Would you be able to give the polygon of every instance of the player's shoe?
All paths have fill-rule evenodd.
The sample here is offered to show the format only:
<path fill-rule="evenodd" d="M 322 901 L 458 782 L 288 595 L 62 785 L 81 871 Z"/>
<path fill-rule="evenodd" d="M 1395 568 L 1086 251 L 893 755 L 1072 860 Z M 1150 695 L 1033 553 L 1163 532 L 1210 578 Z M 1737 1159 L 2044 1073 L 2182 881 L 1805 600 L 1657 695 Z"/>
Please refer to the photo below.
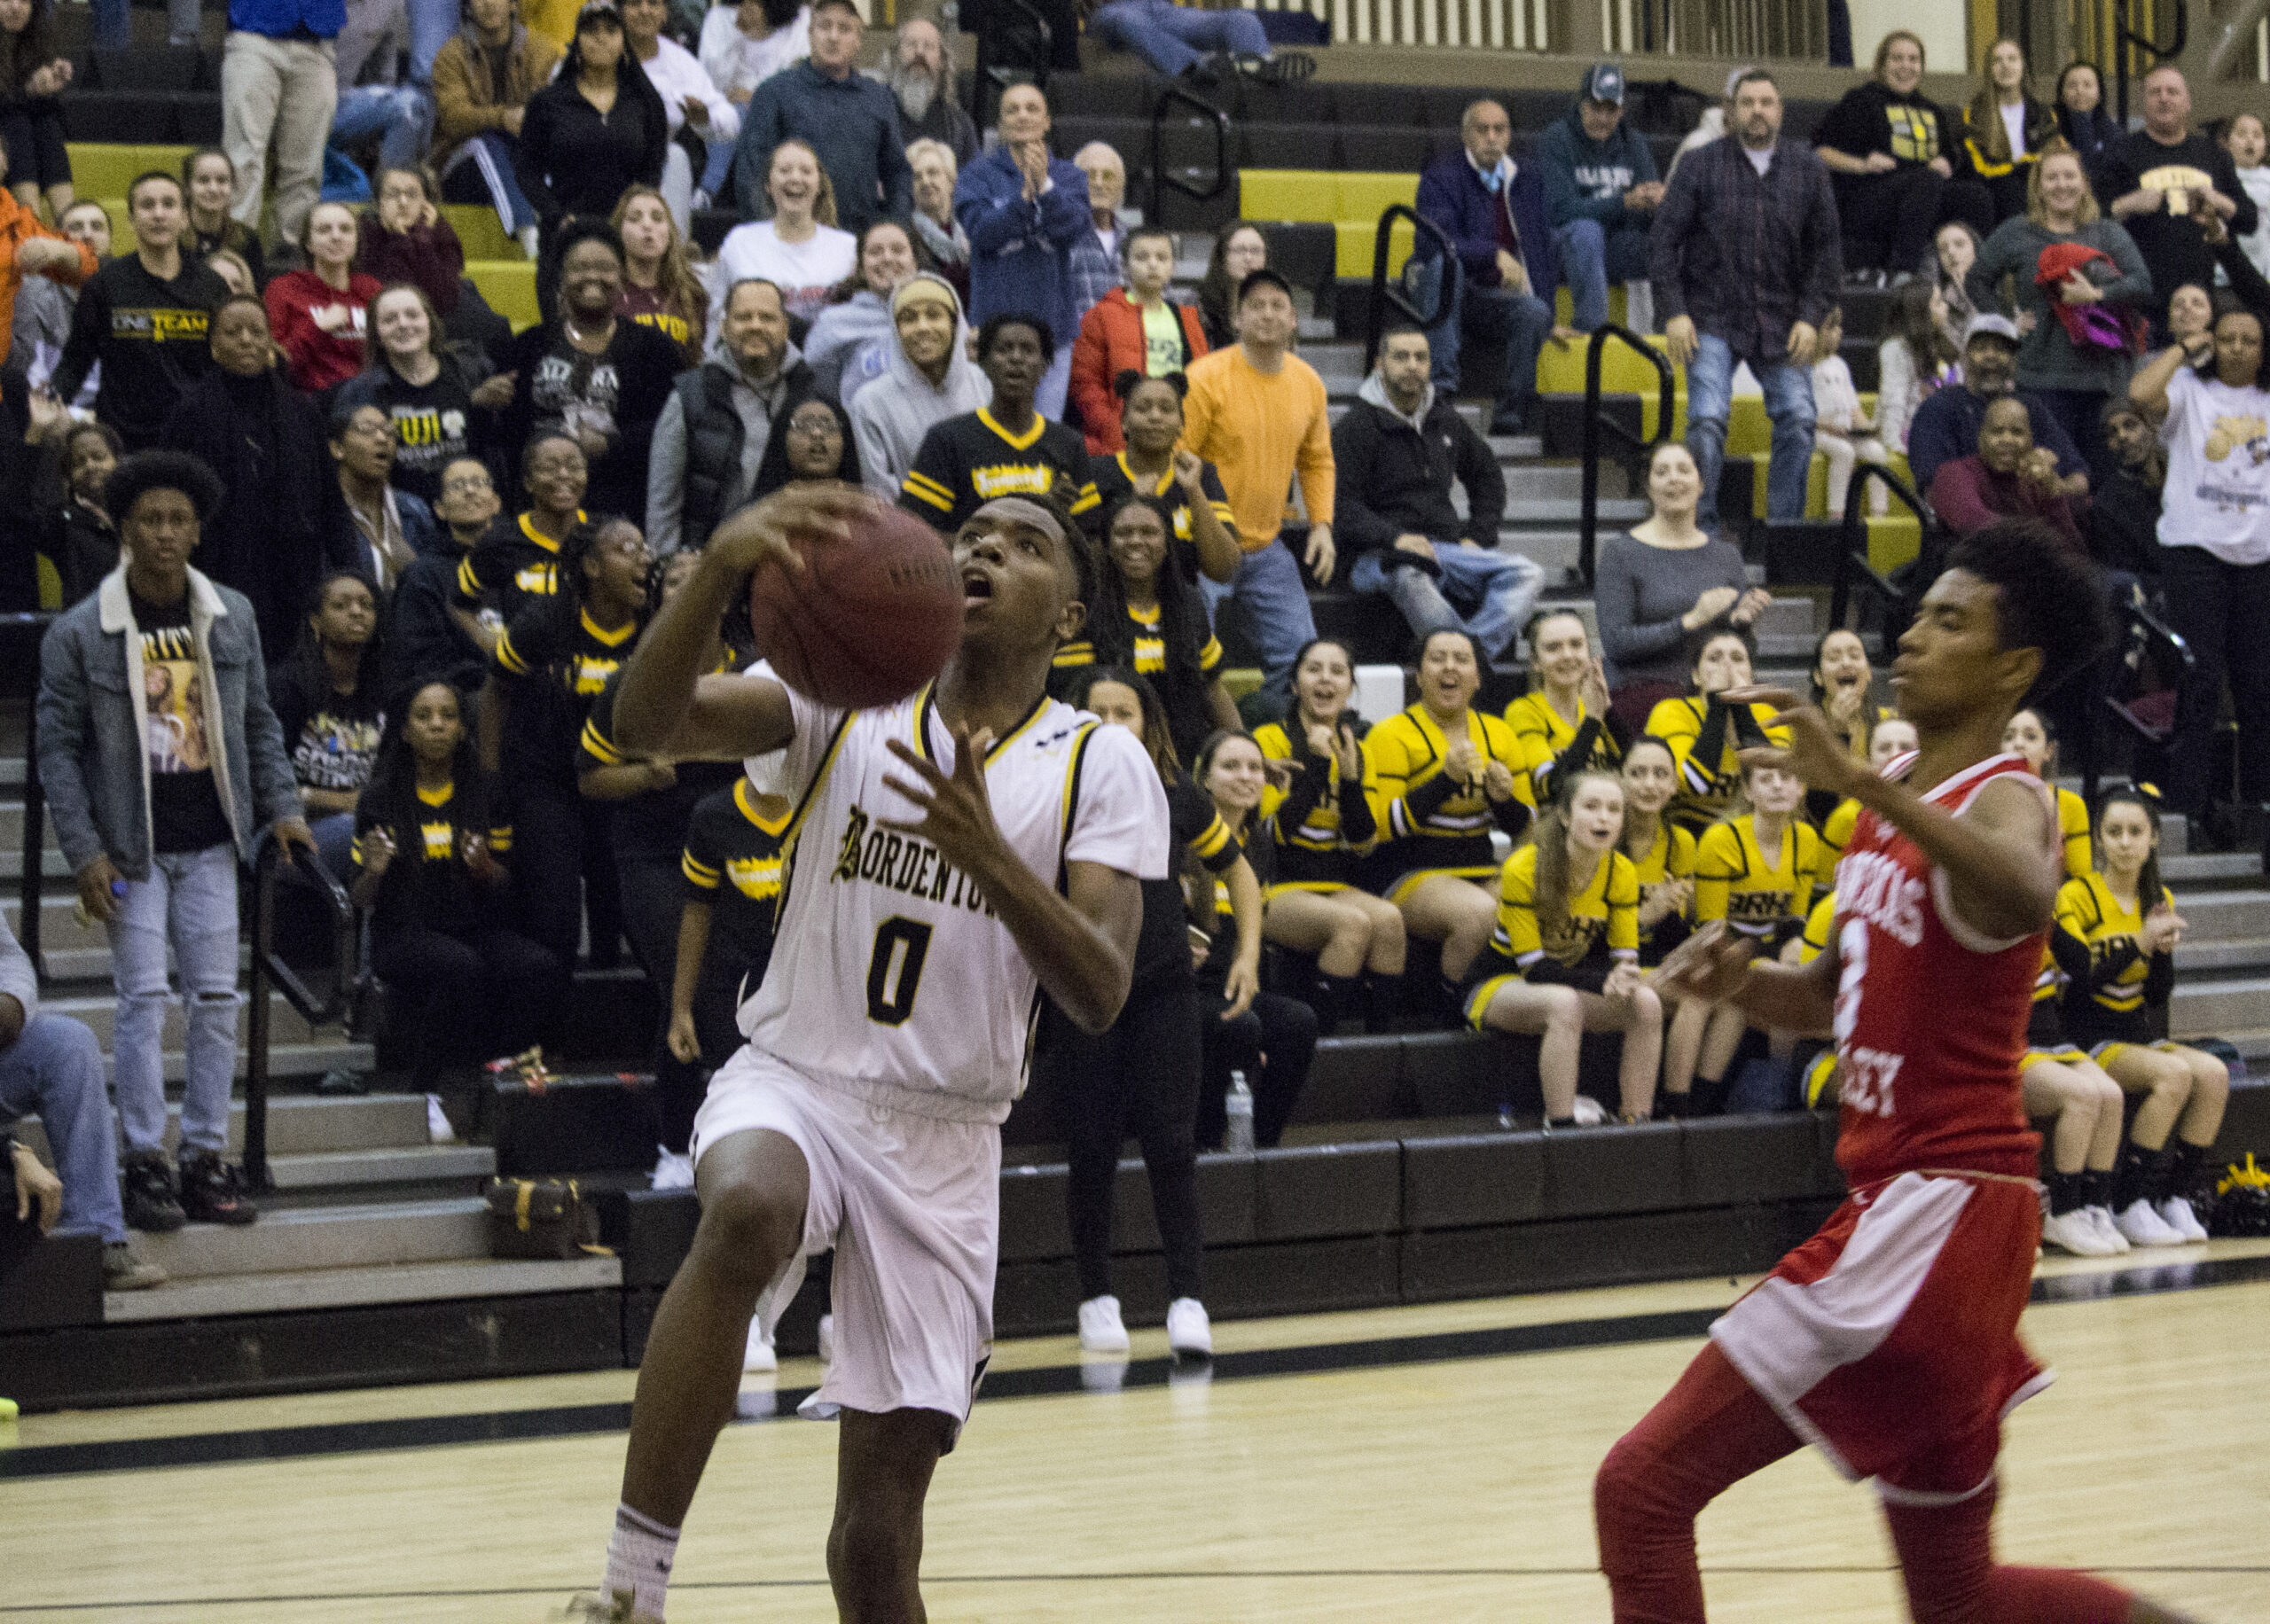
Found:
<path fill-rule="evenodd" d="M 2050 1216 L 2042 1222 L 2043 1243 L 2080 1257 L 2103 1257 L 2116 1254 L 2116 1249 L 2098 1229 L 2086 1208 L 2076 1208 L 2066 1213 Z M 2118 1250 L 2125 1250 L 2125 1243 Z"/>
<path fill-rule="evenodd" d="M 2156 1210 L 2164 1222 L 2179 1233 L 2186 1243 L 2203 1242 L 2210 1238 L 2208 1230 L 2200 1221 L 2190 1201 L 2182 1196 L 2170 1196 L 2156 1205 Z"/>
<path fill-rule="evenodd" d="M 2171 1246 L 2186 1244 L 2184 1236 L 2168 1225 L 2148 1200 L 2140 1198 L 2117 1214 L 2116 1222 L 2120 1231 L 2135 1247 Z"/>
<path fill-rule="evenodd" d="M 2121 1233 L 2110 1206 L 2100 1203 L 2082 1209 L 2111 1247 L 2114 1254 L 2125 1254 L 2132 1250 L 2130 1244 Z"/>
<path fill-rule="evenodd" d="M 1078 1333 L 1080 1346 L 1084 1352 L 1101 1354 L 1127 1354 L 1131 1345 L 1121 1315 L 1119 1300 L 1115 1296 L 1107 1294 L 1083 1301 L 1078 1309 Z"/>
<path fill-rule="evenodd" d="M 753 1317 L 750 1323 L 745 1349 L 743 1369 L 745 1373 L 767 1373 L 776 1371 L 779 1368 L 777 1353 L 761 1319 Z"/>
<path fill-rule="evenodd" d="M 1199 1300 L 1186 1297 L 1175 1300 L 1170 1304 L 1167 1314 L 1167 1330 L 1170 1350 L 1179 1357 L 1210 1358 L 1213 1351 L 1209 1317 Z"/>
<path fill-rule="evenodd" d="M 632 1593 L 618 1589 L 607 1599 L 593 1594 L 579 1594 L 571 1599 L 562 1617 L 571 1624 L 662 1624 L 655 1615 L 636 1610 Z"/>

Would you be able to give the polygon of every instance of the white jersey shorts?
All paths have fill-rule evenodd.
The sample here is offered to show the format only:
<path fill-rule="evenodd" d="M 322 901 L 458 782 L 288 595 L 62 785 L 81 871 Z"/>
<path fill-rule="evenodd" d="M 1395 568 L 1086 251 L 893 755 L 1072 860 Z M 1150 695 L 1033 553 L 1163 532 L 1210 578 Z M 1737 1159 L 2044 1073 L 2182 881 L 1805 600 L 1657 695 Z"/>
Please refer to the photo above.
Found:
<path fill-rule="evenodd" d="M 765 1298 L 776 1316 L 806 1257 L 833 1249 L 834 1356 L 821 1386 L 800 1408 L 803 1415 L 826 1419 L 844 1409 L 876 1413 L 911 1408 L 942 1412 L 959 1428 L 965 1422 L 990 1354 L 992 1304 L 998 1246 L 999 1131 L 990 1123 L 939 1120 L 888 1109 L 802 1072 L 774 1055 L 744 1044 L 714 1076 L 694 1124 L 692 1154 L 695 1162 L 727 1135 L 767 1128 L 794 1141 L 805 1157 L 810 1182 L 800 1255 Z"/>

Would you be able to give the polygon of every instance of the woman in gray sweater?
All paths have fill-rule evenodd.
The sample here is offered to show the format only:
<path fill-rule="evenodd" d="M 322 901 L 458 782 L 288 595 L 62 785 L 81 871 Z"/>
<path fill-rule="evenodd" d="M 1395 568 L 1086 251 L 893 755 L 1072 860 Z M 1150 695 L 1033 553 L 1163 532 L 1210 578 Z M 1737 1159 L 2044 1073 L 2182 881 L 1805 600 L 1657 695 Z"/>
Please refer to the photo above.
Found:
<path fill-rule="evenodd" d="M 2016 386 L 2041 402 L 2080 448 L 2094 469 L 2102 469 L 2105 460 L 2100 418 L 2108 397 L 2125 390 L 2134 363 L 2122 337 L 2131 311 L 2141 313 L 2149 306 L 2153 285 L 2144 261 L 2125 228 L 2101 214 L 2079 159 L 2062 147 L 2044 156 L 2030 180 L 2027 213 L 2006 221 L 1990 238 L 1967 277 L 1967 288 L 1979 309 L 2010 308 L 2013 303 L 2023 335 L 2016 364 Z M 2078 343 L 2037 278 L 2044 252 L 2063 245 L 2100 254 L 2058 281 L 2056 299 L 2070 313 L 2104 333 L 2108 341 Z M 2014 299 L 2004 300 L 1999 284 L 2009 277 Z"/>
<path fill-rule="evenodd" d="M 1596 613 L 1614 714 L 1640 733 L 1654 704 L 1687 691 L 1690 639 L 1712 628 L 1750 625 L 1772 600 L 1765 589 L 1749 587 L 1740 550 L 1695 524 L 1702 483 L 1695 462 L 1683 441 L 1667 440 L 1656 446 L 1648 468 L 1652 516 L 1626 533 L 1602 540 L 1595 563 Z"/>

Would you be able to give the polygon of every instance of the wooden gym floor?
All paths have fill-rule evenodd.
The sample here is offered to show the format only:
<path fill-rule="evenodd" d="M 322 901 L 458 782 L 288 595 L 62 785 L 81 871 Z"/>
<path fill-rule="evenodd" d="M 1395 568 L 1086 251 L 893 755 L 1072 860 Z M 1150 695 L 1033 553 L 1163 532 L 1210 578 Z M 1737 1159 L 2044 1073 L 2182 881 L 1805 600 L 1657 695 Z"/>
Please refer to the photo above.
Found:
<path fill-rule="evenodd" d="M 1162 1332 L 1141 1332 L 1122 1391 L 1079 1365 L 1069 1338 L 1005 1345 L 967 1433 L 933 1489 L 925 1570 L 934 1620 L 1605 1620 L 1590 1517 L 1590 1477 L 1606 1448 L 1676 1378 L 1709 1318 L 1749 1283 L 1719 1280 L 1220 1325 L 1211 1380 L 1168 1380 Z M 33 1417 L 0 1430 L 0 1617 L 130 1624 L 536 1621 L 597 1579 L 617 1483 L 632 1372 Z M 2220 1624 L 2270 1618 L 2270 1243 L 2220 1243 L 2136 1261 L 2046 1263 L 2026 1332 L 2062 1379 L 2015 1416 L 2006 1435 L 2001 1547 L 2014 1560 L 2089 1565 Z M 672 1624 L 833 1619 L 821 1556 L 832 1502 L 834 1428 L 792 1419 L 731 1427 L 720 1441 L 677 1565 Z M 1905 1618 L 1872 1498 L 1804 1453 L 1736 1487 L 1702 1522 L 1702 1560 L 1718 1618 L 1873 1624 Z M 810 1386 L 816 1367 L 791 1360 L 776 1384 L 784 1396 Z M 752 1378 L 742 1409 L 762 1416 L 775 1383 Z"/>

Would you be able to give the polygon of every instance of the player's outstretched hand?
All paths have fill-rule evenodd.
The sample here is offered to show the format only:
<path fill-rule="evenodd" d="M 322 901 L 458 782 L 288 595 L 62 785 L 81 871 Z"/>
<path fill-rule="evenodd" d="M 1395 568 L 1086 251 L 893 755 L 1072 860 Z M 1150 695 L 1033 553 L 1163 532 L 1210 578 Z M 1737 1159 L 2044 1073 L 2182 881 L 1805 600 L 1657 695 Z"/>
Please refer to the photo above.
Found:
<path fill-rule="evenodd" d="M 1718 697 L 1730 706 L 1765 705 L 1776 712 L 1765 723 L 1770 728 L 1787 729 L 1790 738 L 1787 747 L 1764 746 L 1741 750 L 1738 754 L 1745 765 L 1763 764 L 1781 767 L 1802 779 L 1807 786 L 1849 797 L 1854 782 L 1867 775 L 1818 707 L 1802 701 L 1792 691 L 1773 686 L 1752 685 L 1723 691 Z"/>
<path fill-rule="evenodd" d="M 745 579 L 768 561 L 776 562 L 800 577 L 808 566 L 793 543 L 799 536 L 849 540 L 857 525 L 881 506 L 874 496 L 855 487 L 830 481 L 792 484 L 739 511 L 717 527 L 703 551 L 704 559 L 714 559 L 737 580 Z"/>
<path fill-rule="evenodd" d="M 1656 985 L 1674 995 L 1715 1003 L 1728 1001 L 1740 992 L 1747 978 L 1755 945 L 1747 939 L 1728 931 L 1724 920 L 1707 923 L 1668 955 L 1651 977 Z"/>
<path fill-rule="evenodd" d="M 902 739 L 889 739 L 888 747 L 896 759 L 920 776 L 920 784 L 895 775 L 886 777 L 885 785 L 924 811 L 918 821 L 876 820 L 886 828 L 927 839 L 965 872 L 977 877 L 1002 847 L 1002 839 L 991 812 L 983 761 L 994 741 L 992 730 L 986 728 L 973 735 L 958 723 L 951 729 L 955 744 L 955 767 L 950 775 L 923 758 Z"/>

